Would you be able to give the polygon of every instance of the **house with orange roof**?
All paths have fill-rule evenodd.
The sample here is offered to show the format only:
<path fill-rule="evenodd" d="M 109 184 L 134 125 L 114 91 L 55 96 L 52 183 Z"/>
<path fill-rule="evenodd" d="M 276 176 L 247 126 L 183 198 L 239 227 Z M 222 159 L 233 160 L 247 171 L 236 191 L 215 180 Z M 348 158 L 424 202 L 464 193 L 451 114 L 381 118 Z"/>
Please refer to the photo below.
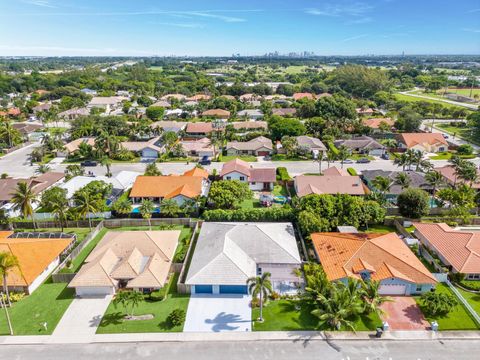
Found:
<path fill-rule="evenodd" d="M 465 274 L 465 278 L 469 280 L 480 280 L 480 232 L 473 231 L 457 230 L 452 228 L 444 223 L 414 223 L 415 235 L 420 241 L 422 245 L 437 255 L 444 265 L 452 272 Z"/>
<path fill-rule="evenodd" d="M 185 130 L 186 137 L 199 138 L 203 138 L 209 136 L 211 132 L 212 134 L 213 128 L 213 126 L 211 122 L 191 122 L 193 123 L 188 123 Z"/>
<path fill-rule="evenodd" d="M 400 148 L 412 149 L 430 153 L 434 153 L 448 151 L 449 146 L 446 140 L 441 133 L 402 133 L 397 135 L 397 141 Z"/>
<path fill-rule="evenodd" d="M 222 109 L 211 109 L 203 112 L 201 113 L 202 117 L 212 117 L 222 119 L 228 119 L 230 116 L 230 111 Z"/>
<path fill-rule="evenodd" d="M 15 233 L 11 231 L 0 231 L 0 252 L 5 252 L 10 253 L 18 258 L 18 266 L 7 272 L 7 283 L 9 291 L 23 292 L 30 295 L 34 290 L 40 286 L 59 264 L 62 254 L 66 253 L 74 243 L 74 236 L 69 234 L 53 233 Z M 3 280 L 0 276 L 0 284 L 3 288 Z"/>
<path fill-rule="evenodd" d="M 437 282 L 435 278 L 396 233 L 381 234 L 365 233 L 312 233 L 311 237 L 318 260 L 321 264 L 329 281 L 338 281 L 347 282 L 349 278 L 355 278 L 367 281 L 376 281 L 380 282 L 379 294 L 384 295 L 417 295 L 431 290 Z"/>
<path fill-rule="evenodd" d="M 364 184 L 359 176 L 350 176 L 341 170 L 334 168 L 325 169 L 324 175 L 299 175 L 294 178 L 294 186 L 298 197 L 302 197 L 307 195 L 314 194 L 320 195 L 325 194 L 335 195 L 340 194 L 346 194 L 354 196 L 363 196 L 370 193 L 368 187 Z"/>
<path fill-rule="evenodd" d="M 120 289 L 131 289 L 144 293 L 148 293 L 160 289 L 166 284 L 175 252 L 177 247 L 180 234 L 180 230 L 167 230 L 163 231 L 111 231 L 106 234 L 85 260 L 85 263 L 67 287 L 74 288 L 77 296 L 101 296 L 112 295 Z"/>
<path fill-rule="evenodd" d="M 391 118 L 369 118 L 363 120 L 363 125 L 369 128 L 374 132 L 378 132 L 382 128 L 387 128 L 391 130 L 394 126 L 395 121 Z"/>
<path fill-rule="evenodd" d="M 157 204 L 161 203 L 163 199 L 174 199 L 180 206 L 186 201 L 194 199 L 198 197 L 208 195 L 209 187 L 208 175 L 203 171 L 192 170 L 186 172 L 182 175 L 156 176 L 138 176 L 135 181 L 129 195 L 130 198 L 134 204 L 140 204 L 144 199 L 148 199 Z"/>
<path fill-rule="evenodd" d="M 315 97 L 312 93 L 304 92 L 302 93 L 294 93 L 293 96 L 292 96 L 295 101 L 306 98 L 307 99 L 311 100 L 315 99 Z"/>

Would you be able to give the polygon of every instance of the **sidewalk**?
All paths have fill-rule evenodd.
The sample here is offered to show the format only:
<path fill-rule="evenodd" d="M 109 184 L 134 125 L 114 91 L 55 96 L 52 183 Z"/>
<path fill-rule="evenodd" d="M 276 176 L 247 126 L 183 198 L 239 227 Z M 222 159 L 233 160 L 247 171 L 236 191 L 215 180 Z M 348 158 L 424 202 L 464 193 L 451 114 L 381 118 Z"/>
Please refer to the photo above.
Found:
<path fill-rule="evenodd" d="M 291 332 L 248 332 L 242 333 L 236 332 L 214 333 L 143 333 L 121 334 L 103 334 L 79 337 L 72 333 L 69 338 L 63 337 L 61 339 L 54 336 L 6 336 L 0 337 L 0 345 L 19 345 L 23 344 L 34 345 L 62 344 L 115 343 L 162 342 L 212 342 L 277 341 L 352 341 L 361 340 L 408 341 L 455 340 L 480 340 L 480 331 L 447 331 L 435 333 L 431 331 L 386 331 L 380 339 L 375 338 L 374 332 L 335 332 L 293 331 Z"/>

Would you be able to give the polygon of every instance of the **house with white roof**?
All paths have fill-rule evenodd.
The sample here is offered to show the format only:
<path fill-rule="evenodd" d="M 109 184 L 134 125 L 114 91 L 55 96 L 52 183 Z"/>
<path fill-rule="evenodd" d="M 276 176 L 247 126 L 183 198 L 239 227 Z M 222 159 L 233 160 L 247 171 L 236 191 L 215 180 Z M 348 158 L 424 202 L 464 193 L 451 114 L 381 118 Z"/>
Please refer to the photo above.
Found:
<path fill-rule="evenodd" d="M 205 222 L 202 226 L 188 272 L 185 283 L 189 287 L 191 294 L 247 294 L 247 280 L 252 277 L 259 276 L 268 271 L 271 275 L 271 280 L 275 291 L 282 293 L 295 292 L 301 281 L 293 272 L 301 266 L 301 260 L 294 234 L 293 224 L 289 223 L 231 223 Z"/>

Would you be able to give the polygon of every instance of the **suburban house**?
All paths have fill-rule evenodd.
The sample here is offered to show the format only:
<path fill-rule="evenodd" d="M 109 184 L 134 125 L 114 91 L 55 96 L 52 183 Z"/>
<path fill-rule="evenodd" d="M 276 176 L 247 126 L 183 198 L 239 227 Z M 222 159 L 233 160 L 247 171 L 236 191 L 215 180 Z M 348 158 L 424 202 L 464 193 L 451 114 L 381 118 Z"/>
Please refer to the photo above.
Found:
<path fill-rule="evenodd" d="M 246 142 L 237 142 L 239 141 L 228 142 L 226 146 L 226 151 L 228 156 L 243 155 L 266 156 L 273 154 L 273 145 L 271 140 L 262 136 L 258 137 Z"/>
<path fill-rule="evenodd" d="M 257 131 L 267 130 L 268 129 L 268 125 L 266 121 L 241 121 L 237 122 L 233 122 L 228 125 L 232 125 L 235 130 L 239 130 L 250 131 L 250 130 Z"/>
<path fill-rule="evenodd" d="M 58 151 L 57 152 L 57 156 L 61 157 L 65 157 L 74 153 L 79 149 L 80 144 L 84 143 L 93 147 L 95 146 L 95 137 L 82 137 L 84 138 L 79 138 L 72 141 L 64 145 L 64 150 Z"/>
<path fill-rule="evenodd" d="M 356 153 L 363 154 L 371 156 L 380 156 L 384 154 L 386 150 L 385 146 L 384 146 L 372 138 L 367 136 L 362 136 L 358 137 L 355 137 L 351 139 L 343 140 L 338 140 L 334 142 L 336 147 L 344 146 L 349 149 L 352 153 Z"/>
<path fill-rule="evenodd" d="M 156 107 L 170 108 L 171 106 L 171 105 L 168 101 L 164 100 L 160 100 L 156 102 L 151 105 L 151 106 Z"/>
<path fill-rule="evenodd" d="M 431 290 L 437 282 L 435 278 L 396 233 L 381 234 L 367 233 L 312 233 L 311 237 L 317 257 L 324 270 L 328 280 L 347 282 L 349 278 L 355 278 L 367 281 L 371 280 L 380 282 L 379 294 L 384 295 L 417 295 Z"/>
<path fill-rule="evenodd" d="M 202 112 L 202 117 L 213 117 L 221 119 L 228 119 L 230 116 L 230 112 L 226 110 L 222 109 L 212 109 Z"/>
<path fill-rule="evenodd" d="M 33 193 L 38 196 L 44 191 L 59 184 L 65 178 L 65 174 L 61 172 L 48 172 L 28 179 L 23 178 L 17 179 L 10 178 L 0 179 L 0 208 L 5 210 L 10 217 L 18 216 L 19 215 L 18 211 L 13 210 L 14 205 L 10 202 L 19 183 L 23 182 L 32 188 Z M 33 203 L 32 206 L 34 210 L 38 207 L 38 203 Z"/>
<path fill-rule="evenodd" d="M 36 113 L 44 112 L 49 111 L 52 106 L 53 106 L 52 103 L 42 103 L 44 104 L 40 104 L 32 108 L 33 112 Z"/>
<path fill-rule="evenodd" d="M 294 178 L 294 184 L 297 196 L 301 197 L 312 194 L 333 194 L 331 195 L 340 194 L 345 194 L 357 196 L 362 196 L 367 194 L 370 192 L 366 185 L 362 181 L 359 176 L 345 176 L 345 174 L 338 174 L 328 175 L 329 170 L 327 169 L 327 173 L 322 176 L 314 176 L 299 175 Z M 330 170 L 330 171 L 336 172 L 339 170 Z"/>
<path fill-rule="evenodd" d="M 255 109 L 245 109 L 247 110 L 242 110 L 237 113 L 237 117 L 239 118 L 243 118 L 255 120 L 259 120 L 259 119 L 263 118 L 263 114 L 261 110 Z"/>
<path fill-rule="evenodd" d="M 381 132 L 382 130 L 381 128 L 389 129 L 391 130 L 394 126 L 395 121 L 391 118 L 370 118 L 362 120 L 363 124 L 363 125 L 370 128 L 374 132 Z"/>
<path fill-rule="evenodd" d="M 83 108 L 73 108 L 59 113 L 58 116 L 60 118 L 70 120 L 74 120 L 82 116 L 86 116 L 90 114 L 90 110 L 86 108 L 82 107 Z"/>
<path fill-rule="evenodd" d="M 323 157 L 327 150 L 326 146 L 322 143 L 322 141 L 317 138 L 312 137 L 304 135 L 300 136 L 297 136 L 296 138 L 298 146 L 301 147 L 308 149 L 310 153 L 311 153 L 315 156 L 318 156 L 320 154 L 321 157 Z"/>
<path fill-rule="evenodd" d="M 164 176 L 138 176 L 130 192 L 129 197 L 134 204 L 140 204 L 143 199 L 147 199 L 152 200 L 155 204 L 160 204 L 163 199 L 173 199 L 181 206 L 186 200 L 192 200 L 200 196 L 207 196 L 209 189 L 209 181 L 203 176 L 199 176 L 188 172 L 180 176 L 176 175 Z"/>
<path fill-rule="evenodd" d="M 118 289 L 132 289 L 146 294 L 164 287 L 169 275 L 173 257 L 177 247 L 181 230 L 166 230 L 164 231 L 108 231 L 102 239 L 85 260 L 85 263 L 67 287 L 74 288 L 77 296 L 102 296 L 115 294 Z"/>
<path fill-rule="evenodd" d="M 211 122 L 196 122 L 194 123 L 188 123 L 185 130 L 185 133 L 187 137 L 207 137 L 213 130 L 213 126 Z"/>
<path fill-rule="evenodd" d="M 158 121 L 151 124 L 150 127 L 155 130 L 162 130 L 166 132 L 172 132 L 179 133 L 180 131 L 185 129 L 187 125 L 187 122 L 175 121 Z"/>
<path fill-rule="evenodd" d="M 446 140 L 441 133 L 402 133 L 397 135 L 397 141 L 400 148 L 412 149 L 430 153 L 434 153 L 448 151 L 448 144 Z"/>
<path fill-rule="evenodd" d="M 43 125 L 38 123 L 24 122 L 17 122 L 19 123 L 14 123 L 13 122 L 12 127 L 20 132 L 20 134 L 26 138 L 28 138 L 30 134 L 34 133 L 34 132 L 38 131 L 44 127 Z"/>
<path fill-rule="evenodd" d="M 203 157 L 214 158 L 215 154 L 213 146 L 209 138 L 203 138 L 198 140 L 182 140 L 180 143 L 185 154 L 190 157 L 194 157 L 203 158 Z"/>
<path fill-rule="evenodd" d="M 323 176 L 350 176 L 350 175 L 346 170 L 333 166 L 328 168 L 322 172 Z"/>
<path fill-rule="evenodd" d="M 294 93 L 293 96 L 292 96 L 295 101 L 306 98 L 307 99 L 314 100 L 315 98 L 315 96 L 311 93 L 305 92 L 303 93 Z"/>
<path fill-rule="evenodd" d="M 359 115 L 365 115 L 370 116 L 374 114 L 374 110 L 370 108 L 356 108 L 356 113 Z"/>
<path fill-rule="evenodd" d="M 272 115 L 274 115 L 286 117 L 292 117 L 296 115 L 296 108 L 273 108 L 272 111 Z"/>
<path fill-rule="evenodd" d="M 414 223 L 415 229 L 414 235 L 420 240 L 421 244 L 431 252 L 435 253 L 449 270 L 457 273 L 461 273 L 465 274 L 467 280 L 480 280 L 480 232 L 453 229 L 445 223 Z"/>
<path fill-rule="evenodd" d="M 202 101 L 207 101 L 211 99 L 211 96 L 206 94 L 197 94 L 193 96 L 192 96 L 186 99 L 189 101 L 197 101 L 195 102 Z"/>
<path fill-rule="evenodd" d="M 413 171 L 402 171 L 370 170 L 362 170 L 362 178 L 370 190 L 374 191 L 375 187 L 373 184 L 374 179 L 378 176 L 384 177 L 389 179 L 391 184 L 389 189 L 385 195 L 388 201 L 395 202 L 399 194 L 403 192 L 403 190 L 401 186 L 395 183 L 395 179 L 399 173 L 405 173 L 408 177 L 410 179 L 410 183 L 409 187 L 414 188 L 419 188 L 428 191 L 432 190 L 431 186 L 426 182 L 424 173 Z"/>
<path fill-rule="evenodd" d="M 220 173 L 221 180 L 237 180 L 248 183 L 251 190 L 268 191 L 272 191 L 276 180 L 276 168 L 253 168 L 246 162 L 237 158 L 224 164 Z"/>
<path fill-rule="evenodd" d="M 187 97 L 185 95 L 181 94 L 167 94 L 163 96 L 162 95 L 161 100 L 165 100 L 168 101 L 172 99 L 179 100 L 177 101 L 182 101 L 186 100 Z"/>
<path fill-rule="evenodd" d="M 125 101 L 129 99 L 127 97 L 117 96 L 111 96 L 109 97 L 94 97 L 92 98 L 87 106 L 88 109 L 96 108 L 104 110 L 106 114 L 110 114 L 111 112 L 120 108 L 123 101 Z"/>
<path fill-rule="evenodd" d="M 57 233 L 15 233 L 12 231 L 0 231 L 0 252 L 5 252 L 10 253 L 18 258 L 18 266 L 8 271 L 7 275 L 9 291 L 22 292 L 30 294 L 42 284 L 60 263 L 60 257 L 69 250 L 74 243 L 74 236 L 69 234 Z M 3 288 L 3 280 L 0 276 L 0 283 Z"/>
<path fill-rule="evenodd" d="M 457 184 L 462 184 L 466 182 L 463 179 L 457 178 L 456 172 L 453 166 L 451 165 L 445 165 L 445 166 L 433 169 L 436 171 L 440 173 L 443 177 L 444 181 L 448 184 L 452 186 L 454 186 Z M 477 181 L 472 184 L 472 188 L 477 189 L 475 190 L 480 190 L 480 180 Z M 480 177 L 480 170 L 477 170 L 477 173 Z"/>
<path fill-rule="evenodd" d="M 142 158 L 149 159 L 153 159 L 158 158 L 158 156 L 166 151 L 165 146 L 162 142 L 160 137 L 156 137 L 146 141 L 129 141 L 121 143 L 121 147 L 129 151 L 139 154 Z"/>
<path fill-rule="evenodd" d="M 300 268 L 301 262 L 292 224 L 288 223 L 226 223 L 204 222 L 201 229 L 185 282 L 192 294 L 247 294 L 247 279 L 269 272 L 274 290 L 279 293 L 296 292 L 301 280 L 294 274 L 294 270 Z"/>

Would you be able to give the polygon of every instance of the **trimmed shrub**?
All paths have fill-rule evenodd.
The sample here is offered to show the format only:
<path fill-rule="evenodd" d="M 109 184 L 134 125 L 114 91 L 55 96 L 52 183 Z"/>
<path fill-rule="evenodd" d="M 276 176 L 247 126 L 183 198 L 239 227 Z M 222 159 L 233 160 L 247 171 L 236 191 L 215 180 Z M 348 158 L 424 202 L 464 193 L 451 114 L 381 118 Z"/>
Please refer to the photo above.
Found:
<path fill-rule="evenodd" d="M 281 208 L 279 207 L 274 207 L 270 208 L 228 210 L 216 209 L 218 210 L 208 210 L 203 213 L 203 218 L 207 221 L 294 221 L 294 213 L 293 209 L 286 207 Z"/>
<path fill-rule="evenodd" d="M 336 148 L 334 144 L 332 143 L 334 142 L 328 142 L 328 146 L 329 150 L 330 150 L 336 155 L 338 155 L 339 151 L 337 147 Z"/>
<path fill-rule="evenodd" d="M 358 176 L 358 175 L 355 169 L 350 167 L 348 169 L 347 167 L 347 172 L 352 176 Z"/>
<path fill-rule="evenodd" d="M 166 320 L 168 324 L 171 328 L 182 325 L 185 319 L 186 315 L 185 311 L 182 309 L 174 309 L 168 316 Z"/>
<path fill-rule="evenodd" d="M 460 155 L 469 155 L 473 154 L 474 149 L 473 148 L 470 144 L 461 144 L 457 149 L 457 153 Z"/>
<path fill-rule="evenodd" d="M 418 219 L 429 214 L 430 208 L 429 200 L 430 200 L 428 193 L 421 189 L 417 188 L 408 188 L 398 196 L 397 201 L 398 206 L 400 214 L 405 217 L 409 218 Z"/>
<path fill-rule="evenodd" d="M 282 181 L 287 181 L 291 180 L 291 178 L 286 168 L 284 167 L 278 167 L 277 170 L 277 180 Z"/>

